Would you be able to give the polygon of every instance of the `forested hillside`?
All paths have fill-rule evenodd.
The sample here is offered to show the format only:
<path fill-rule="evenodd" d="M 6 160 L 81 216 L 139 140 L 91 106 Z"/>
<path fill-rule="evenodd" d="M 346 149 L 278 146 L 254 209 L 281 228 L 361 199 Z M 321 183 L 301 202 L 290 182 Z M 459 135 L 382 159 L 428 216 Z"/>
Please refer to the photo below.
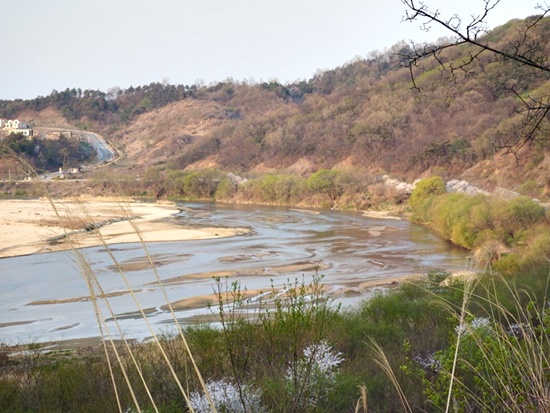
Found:
<path fill-rule="evenodd" d="M 227 80 L 208 86 L 194 85 L 188 86 L 157 83 L 125 89 L 113 88 L 106 92 L 70 89 L 27 101 L 0 101 L 0 117 L 20 117 L 39 127 L 49 123 L 62 123 L 103 133 L 126 157 L 119 165 L 119 170 L 131 166 L 138 175 L 153 166 L 165 175 L 170 170 L 217 168 L 223 171 L 237 173 L 285 171 L 306 176 L 321 169 L 354 169 L 376 177 L 385 173 L 407 181 L 429 173 L 436 173 L 450 179 L 465 176 L 490 190 L 497 185 L 515 189 L 527 180 L 534 181 L 534 196 L 545 197 L 549 193 L 547 133 L 518 150 L 517 138 L 525 119 L 521 97 L 549 97 L 550 79 L 547 73 L 487 54 L 480 55 L 466 70 L 449 70 L 478 52 L 470 45 L 445 49 L 436 59 L 423 59 L 420 69 L 415 69 L 414 87 L 404 56 L 412 54 L 412 45 L 402 42 L 383 52 L 371 52 L 366 59 L 357 59 L 332 70 L 320 72 L 309 80 L 286 85 L 271 81 L 256 84 Z M 528 21 L 514 20 L 486 34 L 495 47 L 507 47 L 516 43 Z M 532 31 L 539 39 L 550 39 L 550 18 L 539 21 Z M 545 40 L 546 52 L 550 55 L 550 42 Z"/>

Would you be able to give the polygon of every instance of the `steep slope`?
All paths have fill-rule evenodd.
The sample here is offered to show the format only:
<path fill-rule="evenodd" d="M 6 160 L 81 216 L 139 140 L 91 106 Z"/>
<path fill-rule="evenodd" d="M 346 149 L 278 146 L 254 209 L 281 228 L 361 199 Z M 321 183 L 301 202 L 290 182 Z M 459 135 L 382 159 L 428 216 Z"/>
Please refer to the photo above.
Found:
<path fill-rule="evenodd" d="M 145 167 L 177 160 L 183 153 L 189 153 L 202 147 L 209 131 L 217 127 L 223 120 L 227 118 L 227 114 L 223 107 L 211 101 L 185 100 L 139 115 L 133 122 L 122 128 L 110 138 L 116 141 L 133 165 L 137 167 Z"/>

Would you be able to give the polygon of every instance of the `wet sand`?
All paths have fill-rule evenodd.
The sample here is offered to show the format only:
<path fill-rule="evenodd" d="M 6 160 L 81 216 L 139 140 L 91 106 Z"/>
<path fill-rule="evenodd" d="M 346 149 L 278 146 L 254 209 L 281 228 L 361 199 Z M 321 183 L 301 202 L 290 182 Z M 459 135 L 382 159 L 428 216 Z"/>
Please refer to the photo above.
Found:
<path fill-rule="evenodd" d="M 235 236 L 247 233 L 247 228 L 187 228 L 170 221 L 170 217 L 179 211 L 175 204 L 160 204 L 113 200 L 84 199 L 44 200 L 0 200 L 0 258 L 12 257 L 39 253 L 68 250 L 77 248 L 125 243 L 194 240 Z"/>

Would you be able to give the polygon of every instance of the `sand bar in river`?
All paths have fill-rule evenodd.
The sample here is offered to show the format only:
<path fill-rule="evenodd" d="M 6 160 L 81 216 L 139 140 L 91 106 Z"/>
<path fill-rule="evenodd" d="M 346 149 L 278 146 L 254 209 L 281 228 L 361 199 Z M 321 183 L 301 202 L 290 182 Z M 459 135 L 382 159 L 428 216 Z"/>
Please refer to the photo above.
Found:
<path fill-rule="evenodd" d="M 0 200 L 0 258 L 56 251 L 68 250 L 74 248 L 137 242 L 179 241 L 227 237 L 248 233 L 248 228 L 191 228 L 179 225 L 169 218 L 180 211 L 175 204 L 165 204 L 108 200 L 95 199 L 33 200 Z"/>

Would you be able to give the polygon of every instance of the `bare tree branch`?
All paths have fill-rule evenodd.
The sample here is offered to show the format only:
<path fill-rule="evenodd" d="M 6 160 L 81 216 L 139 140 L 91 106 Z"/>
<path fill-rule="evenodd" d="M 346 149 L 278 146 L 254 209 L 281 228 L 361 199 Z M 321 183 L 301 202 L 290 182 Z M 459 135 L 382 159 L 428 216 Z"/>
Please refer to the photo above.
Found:
<path fill-rule="evenodd" d="M 430 9 L 424 2 L 415 0 L 401 0 L 406 7 L 403 21 L 416 22 L 421 22 L 421 30 L 428 31 L 435 25 L 441 26 L 448 30 L 452 36 L 448 42 L 436 44 L 412 45 L 411 53 L 400 55 L 408 68 L 414 89 L 420 90 L 415 78 L 415 70 L 419 70 L 421 61 L 430 58 L 435 60 L 442 70 L 449 70 L 454 80 L 457 71 L 467 72 L 475 61 L 479 60 L 481 54 L 492 54 L 497 60 L 513 62 L 523 66 L 531 68 L 550 77 L 550 63 L 548 54 L 545 50 L 546 39 L 538 40 L 535 32 L 536 28 L 546 16 L 550 15 L 550 7 L 549 3 L 539 4 L 535 7 L 541 14 L 526 19 L 524 25 L 518 29 L 518 38 L 506 46 L 495 45 L 487 35 L 488 29 L 486 21 L 488 16 L 499 4 L 501 0 L 483 0 L 483 10 L 478 14 L 472 14 L 468 23 L 463 26 L 463 18 L 456 13 L 449 17 L 444 17 L 439 9 Z M 506 142 L 498 143 L 504 148 L 515 154 L 529 142 L 536 141 L 544 122 L 550 120 L 550 99 L 533 98 L 529 97 L 524 98 L 514 90 L 511 90 L 522 103 L 524 119 L 522 125 L 524 131 L 512 137 Z M 442 52 L 451 48 L 458 47 L 464 45 L 474 46 L 474 50 L 469 52 L 467 56 L 458 63 L 454 62 L 446 63 L 442 57 Z"/>

